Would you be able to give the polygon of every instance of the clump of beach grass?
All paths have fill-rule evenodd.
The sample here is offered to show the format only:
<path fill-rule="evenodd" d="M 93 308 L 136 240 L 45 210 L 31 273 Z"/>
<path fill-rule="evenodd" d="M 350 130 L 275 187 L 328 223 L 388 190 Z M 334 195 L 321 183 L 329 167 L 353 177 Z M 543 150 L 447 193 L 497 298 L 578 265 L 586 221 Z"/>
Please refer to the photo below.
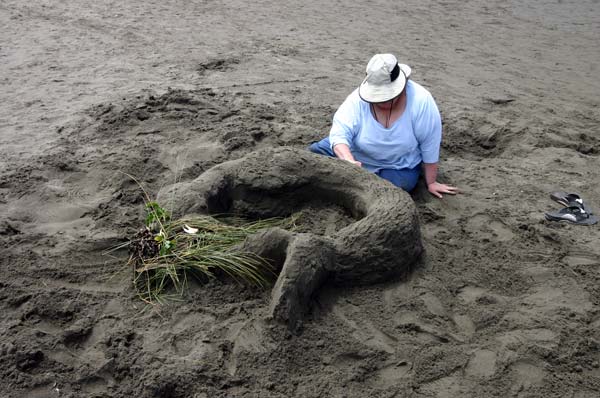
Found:
<path fill-rule="evenodd" d="M 145 205 L 147 214 L 144 228 L 139 231 L 128 244 L 130 254 L 128 264 L 133 268 L 133 283 L 140 298 L 149 303 L 159 303 L 163 301 L 167 290 L 172 288 L 181 295 L 188 285 L 188 280 L 193 277 L 206 280 L 225 275 L 241 283 L 247 283 L 260 287 L 268 286 L 274 275 L 274 271 L 268 261 L 253 253 L 240 250 L 239 245 L 250 235 L 262 229 L 276 227 L 290 229 L 294 227 L 295 217 L 281 218 L 272 218 L 249 222 L 238 218 L 231 217 L 223 219 L 211 216 L 201 216 L 173 220 L 168 212 L 156 202 L 147 200 Z"/>

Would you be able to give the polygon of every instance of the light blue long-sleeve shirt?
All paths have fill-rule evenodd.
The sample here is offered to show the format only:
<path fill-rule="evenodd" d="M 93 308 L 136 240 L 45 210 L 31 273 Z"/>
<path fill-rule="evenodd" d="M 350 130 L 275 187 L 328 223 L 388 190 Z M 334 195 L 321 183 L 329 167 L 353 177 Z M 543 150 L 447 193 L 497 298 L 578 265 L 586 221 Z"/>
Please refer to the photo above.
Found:
<path fill-rule="evenodd" d="M 437 163 L 439 159 L 439 154 L 441 139 L 441 117 L 435 101 L 429 92 L 419 84 L 409 80 L 406 89 L 407 100 L 406 107 L 401 117 L 394 122 L 389 128 L 384 128 L 373 116 L 369 104 L 360 98 L 357 89 L 349 95 L 335 113 L 329 137 L 332 149 L 336 145 L 342 143 L 348 145 L 355 159 L 370 171 L 376 172 L 382 169 L 393 169 L 414 168 L 422 162 L 427 163 Z"/>

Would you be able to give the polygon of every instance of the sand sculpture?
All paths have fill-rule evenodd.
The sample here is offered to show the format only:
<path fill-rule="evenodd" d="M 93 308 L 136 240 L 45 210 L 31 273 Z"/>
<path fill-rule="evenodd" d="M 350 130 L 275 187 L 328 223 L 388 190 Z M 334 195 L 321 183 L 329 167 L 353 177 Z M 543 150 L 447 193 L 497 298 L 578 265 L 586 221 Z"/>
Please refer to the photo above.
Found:
<path fill-rule="evenodd" d="M 421 236 L 415 206 L 408 194 L 376 176 L 348 163 L 296 149 L 282 147 L 262 149 L 236 160 L 223 163 L 207 171 L 191 182 L 178 183 L 162 190 L 159 195 L 160 203 L 169 203 L 175 216 L 199 214 L 235 213 L 254 218 L 261 218 L 290 215 L 308 205 L 326 206 L 330 204 L 339 206 L 349 213 L 354 222 L 330 235 L 324 236 L 308 233 L 296 233 L 277 228 L 269 229 L 254 235 L 245 242 L 244 247 L 271 261 L 280 272 L 272 292 L 269 314 L 275 319 L 286 323 L 294 329 L 301 320 L 312 294 L 325 283 L 344 284 L 366 284 L 384 281 L 405 274 L 416 261 L 422 252 Z"/>

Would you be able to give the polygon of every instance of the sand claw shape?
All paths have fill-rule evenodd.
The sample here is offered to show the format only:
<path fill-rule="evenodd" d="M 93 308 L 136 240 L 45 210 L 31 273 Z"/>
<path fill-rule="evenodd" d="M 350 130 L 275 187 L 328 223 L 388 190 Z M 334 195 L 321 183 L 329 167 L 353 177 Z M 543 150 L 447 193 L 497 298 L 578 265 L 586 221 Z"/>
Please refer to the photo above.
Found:
<path fill-rule="evenodd" d="M 315 155 L 307 151 L 283 147 L 265 149 L 251 153 L 242 158 L 220 164 L 207 171 L 191 182 L 178 183 L 159 192 L 159 201 L 169 204 L 176 216 L 199 214 L 237 213 L 252 218 L 287 216 L 308 206 L 339 206 L 352 216 L 352 223 L 326 236 L 309 233 L 297 233 L 275 228 L 266 230 L 249 237 L 243 247 L 271 260 L 281 270 L 272 292 L 270 311 L 272 317 L 294 328 L 300 323 L 312 296 L 324 283 L 350 285 L 375 283 L 406 274 L 422 253 L 421 239 L 416 209 L 409 195 L 382 179 L 349 163 L 336 159 Z"/>

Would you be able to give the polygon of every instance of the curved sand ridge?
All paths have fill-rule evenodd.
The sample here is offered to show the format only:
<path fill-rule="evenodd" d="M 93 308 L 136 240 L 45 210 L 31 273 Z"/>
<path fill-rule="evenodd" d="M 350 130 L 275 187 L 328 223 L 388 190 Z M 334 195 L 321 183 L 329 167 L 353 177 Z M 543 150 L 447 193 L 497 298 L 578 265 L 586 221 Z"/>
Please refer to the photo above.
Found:
<path fill-rule="evenodd" d="M 310 233 L 295 233 L 276 228 L 266 230 L 249 238 L 243 247 L 271 260 L 281 271 L 272 292 L 270 312 L 275 319 L 286 322 L 293 328 L 297 326 L 306 310 L 311 295 L 327 280 L 337 284 L 359 284 L 374 283 L 405 274 L 416 261 L 422 252 L 421 236 L 415 205 L 408 194 L 376 176 L 348 163 L 292 148 L 281 147 L 259 150 L 239 159 L 223 163 L 210 169 L 191 182 L 178 183 L 159 192 L 159 202 L 168 204 L 176 216 L 199 214 L 234 213 L 256 218 L 286 216 L 310 204 L 335 205 L 346 210 L 356 221 L 328 236 L 321 236 Z"/>

